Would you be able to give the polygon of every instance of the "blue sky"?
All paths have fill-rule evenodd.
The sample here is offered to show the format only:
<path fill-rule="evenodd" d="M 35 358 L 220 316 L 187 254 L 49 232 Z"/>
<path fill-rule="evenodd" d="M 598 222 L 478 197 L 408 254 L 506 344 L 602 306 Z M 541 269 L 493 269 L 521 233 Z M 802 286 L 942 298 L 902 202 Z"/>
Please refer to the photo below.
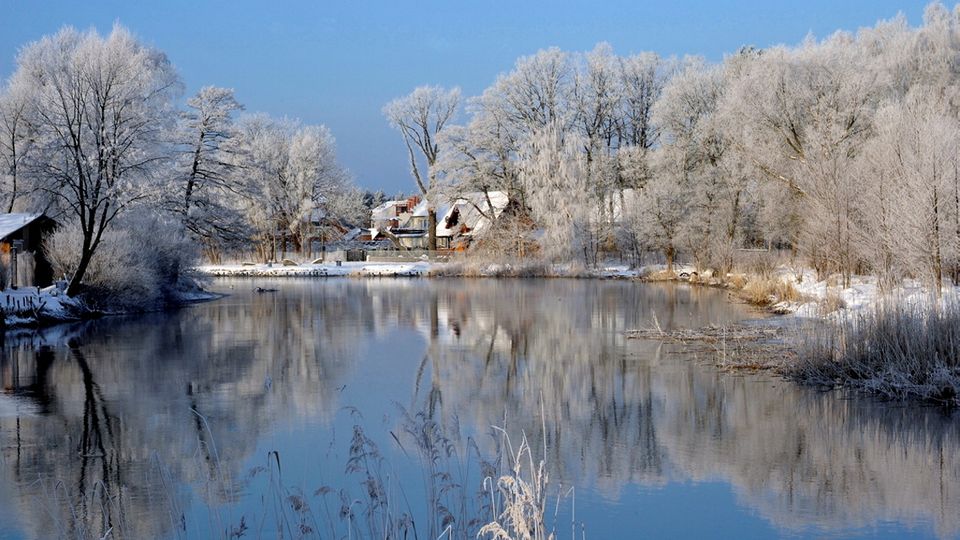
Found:
<path fill-rule="evenodd" d="M 903 12 L 914 26 L 920 23 L 926 0 L 684 1 L 502 1 L 263 1 L 40 1 L 0 0 L 0 77 L 6 78 L 13 71 L 16 52 L 22 45 L 67 25 L 108 31 L 116 20 L 133 30 L 142 40 L 165 51 L 180 71 L 189 94 L 209 84 L 234 88 L 247 109 L 328 125 L 337 138 L 340 157 L 362 187 L 383 189 L 389 193 L 413 189 L 400 136 L 389 128 L 380 111 L 383 104 L 421 84 L 460 85 L 466 95 L 477 95 L 499 74 L 510 69 L 516 58 L 553 45 L 569 51 L 588 50 L 601 41 L 608 41 L 619 55 L 650 50 L 666 55 L 700 54 L 714 61 L 746 44 L 762 47 L 780 43 L 797 43 L 809 32 L 821 38 L 838 29 L 855 30 Z"/>

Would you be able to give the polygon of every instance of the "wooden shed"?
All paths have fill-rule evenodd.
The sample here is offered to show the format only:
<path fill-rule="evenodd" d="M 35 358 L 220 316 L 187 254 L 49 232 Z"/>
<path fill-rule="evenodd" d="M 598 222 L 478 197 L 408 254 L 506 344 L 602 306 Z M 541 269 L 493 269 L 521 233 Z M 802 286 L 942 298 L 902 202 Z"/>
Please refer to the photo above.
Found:
<path fill-rule="evenodd" d="M 44 251 L 43 241 L 56 227 L 56 221 L 42 214 L 10 213 L 0 215 L 0 255 L 5 271 L 6 278 L 0 287 L 5 288 L 14 283 L 18 286 L 35 286 L 42 287 L 49 286 L 53 281 L 53 272 L 52 267 Z M 11 265 L 11 253 L 17 251 L 18 280 L 14 281 L 10 271 Z"/>

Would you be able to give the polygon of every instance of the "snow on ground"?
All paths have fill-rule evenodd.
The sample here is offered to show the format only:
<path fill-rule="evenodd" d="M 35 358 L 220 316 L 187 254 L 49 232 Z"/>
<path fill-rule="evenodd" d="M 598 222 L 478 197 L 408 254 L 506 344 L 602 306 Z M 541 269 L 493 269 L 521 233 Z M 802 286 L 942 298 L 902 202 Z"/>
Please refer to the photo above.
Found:
<path fill-rule="evenodd" d="M 894 299 L 898 302 L 909 305 L 914 304 L 919 305 L 936 301 L 929 288 L 914 280 L 908 280 L 886 295 L 880 291 L 877 278 L 869 276 L 852 276 L 850 287 L 841 287 L 841 277 L 836 275 L 818 281 L 815 271 L 808 269 L 799 271 L 782 267 L 776 272 L 779 278 L 791 284 L 804 298 L 799 302 L 781 302 L 771 307 L 776 311 L 791 313 L 797 317 L 806 318 L 839 317 L 872 309 L 883 299 Z M 960 287 L 944 288 L 942 299 L 960 299 Z M 831 307 L 839 307 L 836 311 L 828 312 Z"/>
<path fill-rule="evenodd" d="M 293 266 L 258 264 L 204 265 L 196 268 L 197 272 L 204 275 L 222 277 L 325 277 L 348 276 L 395 276 L 406 277 L 426 275 L 432 267 L 430 262 L 382 263 L 351 262 L 344 262 L 339 266 L 330 263 L 318 264 L 304 264 Z"/>
<path fill-rule="evenodd" d="M 57 320 L 68 320 L 73 318 L 70 313 L 71 308 L 78 307 L 77 301 L 64 295 L 57 287 L 53 286 L 42 289 L 34 287 L 23 287 L 16 289 L 10 289 L 0 292 L 0 309 L 2 309 L 7 327 L 23 326 L 35 323 L 38 318 L 43 318 Z"/>
<path fill-rule="evenodd" d="M 641 274 L 641 270 L 633 269 L 628 265 L 604 265 L 597 269 L 596 274 L 598 277 L 609 278 L 622 278 L 626 279 L 639 277 Z"/>
<path fill-rule="evenodd" d="M 204 265 L 195 268 L 199 274 L 218 277 L 336 277 L 341 276 L 364 277 L 377 277 L 384 276 L 408 277 L 427 276 L 433 271 L 445 268 L 458 268 L 457 263 L 421 262 L 384 262 L 380 263 L 360 262 L 343 262 L 340 267 L 332 263 L 316 264 L 302 264 L 293 266 L 254 264 Z M 553 265 L 548 270 L 549 275 L 555 277 L 592 277 L 612 279 L 617 278 L 635 278 L 641 275 L 644 270 L 631 269 L 627 264 L 608 264 L 590 272 L 586 272 L 573 265 Z M 512 267 L 506 264 L 490 263 L 481 266 L 478 272 L 471 272 L 471 275 L 495 276 L 507 273 Z M 515 269 L 522 270 L 525 266 L 519 265 Z"/>

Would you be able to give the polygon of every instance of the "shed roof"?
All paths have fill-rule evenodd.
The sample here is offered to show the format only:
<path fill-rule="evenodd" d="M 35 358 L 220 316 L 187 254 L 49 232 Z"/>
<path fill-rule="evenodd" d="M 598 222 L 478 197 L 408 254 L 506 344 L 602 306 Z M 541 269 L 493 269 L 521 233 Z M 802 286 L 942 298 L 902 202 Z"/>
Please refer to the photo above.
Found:
<path fill-rule="evenodd" d="M 6 214 L 0 214 L 0 240 L 7 237 L 33 222 L 43 217 L 43 213 L 8 213 Z"/>

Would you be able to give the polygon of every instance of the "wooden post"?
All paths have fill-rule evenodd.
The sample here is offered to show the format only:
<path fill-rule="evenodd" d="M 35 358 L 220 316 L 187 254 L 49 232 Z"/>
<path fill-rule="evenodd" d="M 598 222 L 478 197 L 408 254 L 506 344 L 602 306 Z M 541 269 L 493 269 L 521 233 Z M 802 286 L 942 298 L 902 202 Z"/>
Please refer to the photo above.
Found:
<path fill-rule="evenodd" d="M 10 288 L 15 290 L 17 288 L 18 260 L 18 254 L 23 244 L 23 240 L 13 240 L 10 255 Z"/>

